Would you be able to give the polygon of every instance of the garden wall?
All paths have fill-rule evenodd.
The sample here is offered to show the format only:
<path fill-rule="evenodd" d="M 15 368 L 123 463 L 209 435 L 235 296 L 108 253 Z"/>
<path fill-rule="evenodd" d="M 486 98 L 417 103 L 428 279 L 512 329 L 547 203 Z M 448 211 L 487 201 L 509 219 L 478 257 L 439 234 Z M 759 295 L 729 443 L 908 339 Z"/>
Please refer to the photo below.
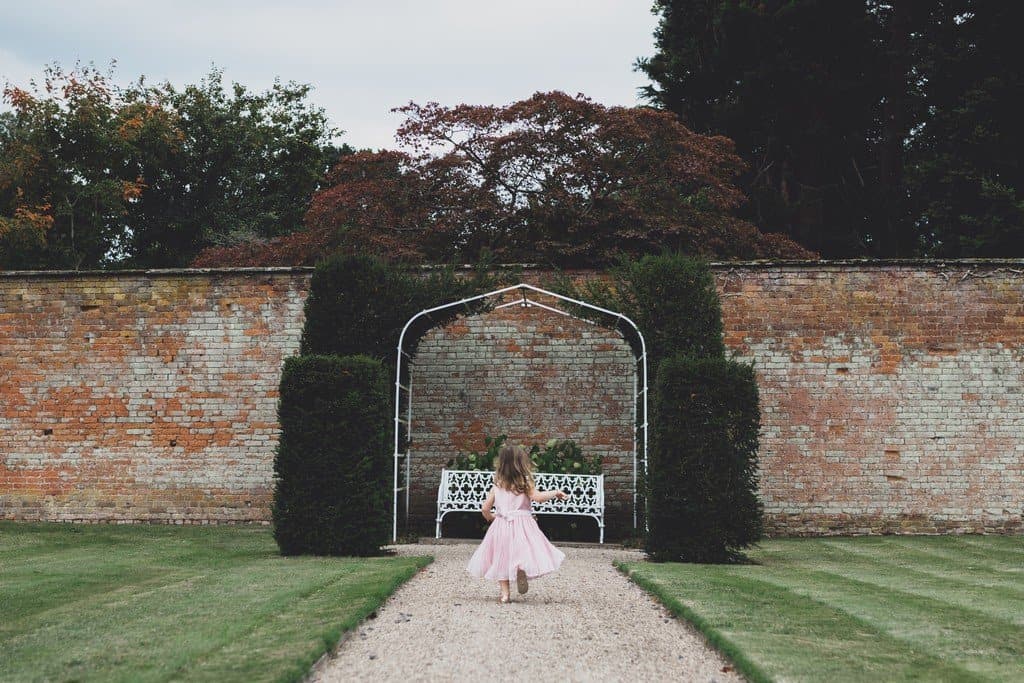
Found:
<path fill-rule="evenodd" d="M 761 486 L 770 528 L 774 533 L 1021 532 L 1024 503 L 1024 261 L 964 261 L 955 263 L 917 262 L 748 265 L 715 269 L 722 300 L 726 346 L 755 363 L 762 407 Z"/>
<path fill-rule="evenodd" d="M 269 520 L 273 451 L 277 438 L 276 404 L 282 359 L 298 350 L 309 273 L 305 270 L 242 270 L 216 273 L 195 271 L 69 274 L 0 274 L 0 517 L 8 519 L 86 521 L 100 520 L 181 522 Z"/>
<path fill-rule="evenodd" d="M 762 400 L 762 492 L 773 533 L 1020 531 L 1024 495 L 1024 261 L 751 263 L 715 265 L 728 345 L 739 358 L 754 361 Z M 0 273 L 0 517 L 11 519 L 142 521 L 196 523 L 269 520 L 278 376 L 284 358 L 298 349 L 309 268 L 100 272 L 96 273 Z M 621 535 L 630 511 L 632 357 L 618 336 L 534 310 L 506 309 L 432 332 L 420 346 L 414 390 L 417 482 L 412 510 L 429 515 L 436 469 L 458 448 L 480 448 L 483 434 L 505 431 L 529 443 L 557 431 L 603 453 L 609 470 L 611 513 Z"/>

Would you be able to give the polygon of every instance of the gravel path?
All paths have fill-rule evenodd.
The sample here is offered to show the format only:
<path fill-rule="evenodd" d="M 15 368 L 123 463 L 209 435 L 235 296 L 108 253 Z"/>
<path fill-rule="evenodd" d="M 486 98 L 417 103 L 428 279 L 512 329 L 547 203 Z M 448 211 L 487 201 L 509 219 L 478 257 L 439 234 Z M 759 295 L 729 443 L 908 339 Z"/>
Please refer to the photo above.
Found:
<path fill-rule="evenodd" d="M 545 680 L 594 681 L 738 681 L 742 680 L 690 625 L 676 619 L 611 565 L 614 559 L 639 560 L 640 552 L 618 549 L 563 548 L 567 557 L 558 573 L 532 581 L 527 595 L 518 596 L 512 584 L 514 603 L 498 605 L 496 583 L 468 576 L 464 568 L 476 545 L 398 545 L 400 555 L 434 555 L 435 561 L 395 593 L 379 610 L 376 618 L 365 621 L 341 646 L 334 658 L 324 658 L 311 674 L 310 681 L 335 682 L 359 680 L 390 681 L 438 681 L 509 680 L 543 676 Z"/>

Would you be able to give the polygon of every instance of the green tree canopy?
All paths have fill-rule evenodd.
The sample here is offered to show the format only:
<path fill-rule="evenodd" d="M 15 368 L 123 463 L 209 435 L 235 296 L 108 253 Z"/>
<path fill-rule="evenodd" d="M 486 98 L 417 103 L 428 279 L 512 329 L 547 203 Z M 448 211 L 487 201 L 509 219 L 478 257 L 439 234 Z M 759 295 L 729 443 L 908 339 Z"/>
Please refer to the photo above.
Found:
<path fill-rule="evenodd" d="M 112 83 L 112 76 L 89 66 L 66 71 L 56 65 L 46 68 L 42 83 L 23 88 L 7 83 L 2 94 L 11 111 L 0 116 L 0 267 L 44 268 L 163 267 L 188 264 L 201 249 L 213 245 L 267 239 L 296 230 L 327 168 L 349 149 L 334 147 L 329 140 L 336 134 L 323 111 L 309 102 L 310 85 L 276 83 L 264 93 L 254 93 L 238 83 L 225 87 L 220 70 L 214 69 L 198 84 L 179 89 L 168 83 L 151 87 L 141 78 L 124 88 Z"/>

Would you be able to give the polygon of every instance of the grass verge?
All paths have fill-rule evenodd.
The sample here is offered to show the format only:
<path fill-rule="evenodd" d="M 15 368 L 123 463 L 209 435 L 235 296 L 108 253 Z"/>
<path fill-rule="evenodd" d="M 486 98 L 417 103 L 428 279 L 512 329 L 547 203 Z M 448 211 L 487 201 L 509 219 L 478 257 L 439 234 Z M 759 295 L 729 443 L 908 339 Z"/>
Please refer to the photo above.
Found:
<path fill-rule="evenodd" d="M 0 680 L 123 681 L 296 681 L 350 629 L 375 610 L 400 585 L 431 561 L 426 557 L 337 558 L 279 556 L 269 527 L 233 526 L 80 525 L 0 522 Z"/>
<path fill-rule="evenodd" d="M 714 565 L 619 563 L 618 568 L 680 616 L 691 622 L 751 680 L 842 681 L 1013 681 L 1024 668 L 1024 539 L 1017 537 L 945 536 L 796 539 L 772 540 L 750 554 L 756 565 Z"/>

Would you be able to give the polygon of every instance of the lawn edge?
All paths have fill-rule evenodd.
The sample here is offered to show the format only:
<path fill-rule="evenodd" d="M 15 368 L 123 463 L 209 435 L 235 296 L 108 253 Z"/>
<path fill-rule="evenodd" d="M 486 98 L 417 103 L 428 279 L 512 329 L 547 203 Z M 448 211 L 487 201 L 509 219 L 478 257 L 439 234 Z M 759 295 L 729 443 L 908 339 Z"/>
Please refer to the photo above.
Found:
<path fill-rule="evenodd" d="M 711 646 L 732 662 L 738 671 L 751 683 L 774 683 L 774 679 L 746 655 L 739 646 L 697 613 L 679 601 L 659 584 L 629 570 L 628 566 L 631 562 L 617 560 L 612 564 L 631 581 L 654 597 L 676 616 L 684 619 L 700 632 Z"/>
<path fill-rule="evenodd" d="M 304 659 L 304 663 L 300 664 L 293 673 L 285 673 L 277 680 L 281 683 L 303 683 L 309 680 L 315 671 L 323 665 L 324 661 L 333 658 L 344 643 L 348 640 L 358 627 L 401 587 L 436 559 L 431 555 L 409 557 L 413 562 L 408 571 L 399 575 L 377 595 L 360 610 L 343 620 L 335 627 L 321 634 L 323 647 Z"/>

